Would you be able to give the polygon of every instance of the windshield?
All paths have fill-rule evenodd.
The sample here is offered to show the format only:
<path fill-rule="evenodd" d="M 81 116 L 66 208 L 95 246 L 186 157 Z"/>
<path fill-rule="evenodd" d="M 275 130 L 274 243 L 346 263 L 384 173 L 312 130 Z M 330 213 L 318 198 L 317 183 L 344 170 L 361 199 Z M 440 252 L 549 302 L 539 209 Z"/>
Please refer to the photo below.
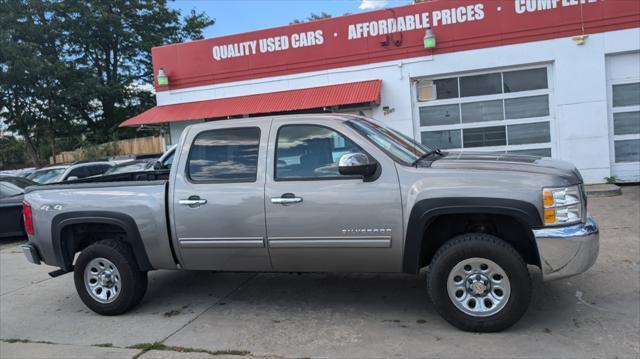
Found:
<path fill-rule="evenodd" d="M 346 123 L 367 138 L 388 155 L 396 161 L 405 165 L 410 165 L 423 155 L 431 151 L 428 147 L 418 143 L 407 136 L 387 127 L 382 126 L 371 120 L 362 118 L 353 118 Z"/>
<path fill-rule="evenodd" d="M 31 174 L 27 178 L 38 183 L 43 184 L 57 182 L 61 177 L 66 170 L 66 168 L 54 168 L 52 169 L 44 169 L 38 170 Z"/>
<path fill-rule="evenodd" d="M 106 171 L 103 175 L 108 175 L 115 174 L 132 172 L 136 172 L 145 170 L 149 163 L 149 162 L 145 161 L 143 162 L 129 163 L 120 165 L 113 167 Z"/>

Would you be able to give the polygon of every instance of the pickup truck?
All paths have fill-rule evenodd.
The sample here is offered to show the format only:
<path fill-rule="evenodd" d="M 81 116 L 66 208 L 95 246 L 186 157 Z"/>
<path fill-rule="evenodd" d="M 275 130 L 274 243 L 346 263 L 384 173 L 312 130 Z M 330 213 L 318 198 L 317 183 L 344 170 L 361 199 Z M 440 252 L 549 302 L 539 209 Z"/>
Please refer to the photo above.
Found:
<path fill-rule="evenodd" d="M 375 121 L 357 115 L 318 114 L 236 119 L 208 122 L 187 127 L 180 138 L 170 170 L 148 172 L 142 175 L 100 178 L 27 188 L 24 204 L 24 221 L 29 240 L 22 248 L 29 262 L 59 267 L 52 276 L 74 271 L 75 287 L 82 301 L 92 310 L 103 315 L 120 315 L 138 304 L 146 292 L 148 271 L 160 269 L 273 272 L 398 272 L 416 274 L 428 266 L 426 286 L 431 301 L 443 318 L 461 330 L 484 332 L 504 330 L 520 319 L 530 303 L 532 285 L 527 265 L 539 266 L 544 281 L 582 274 L 595 262 L 599 248 L 598 228 L 587 212 L 587 200 L 580 172 L 570 163 L 545 158 L 488 153 L 446 152 L 419 144 L 410 138 Z"/>

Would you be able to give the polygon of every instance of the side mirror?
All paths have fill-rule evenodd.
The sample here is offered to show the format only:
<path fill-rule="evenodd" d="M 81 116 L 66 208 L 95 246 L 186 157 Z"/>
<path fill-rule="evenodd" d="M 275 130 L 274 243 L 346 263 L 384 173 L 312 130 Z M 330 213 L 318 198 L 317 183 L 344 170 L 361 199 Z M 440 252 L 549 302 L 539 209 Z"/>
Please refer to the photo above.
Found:
<path fill-rule="evenodd" d="M 162 169 L 162 163 L 159 161 L 155 161 L 153 165 L 153 169 L 155 170 L 159 170 Z"/>
<path fill-rule="evenodd" d="M 345 154 L 340 157 L 338 165 L 339 173 L 342 175 L 360 175 L 364 177 L 368 177 L 373 175 L 376 172 L 378 164 L 376 162 L 372 162 L 368 156 L 363 153 L 357 152 L 355 153 L 349 153 Z"/>
<path fill-rule="evenodd" d="M 79 177 L 75 176 L 70 176 L 68 177 L 67 177 L 66 181 L 71 181 L 79 179 Z"/>

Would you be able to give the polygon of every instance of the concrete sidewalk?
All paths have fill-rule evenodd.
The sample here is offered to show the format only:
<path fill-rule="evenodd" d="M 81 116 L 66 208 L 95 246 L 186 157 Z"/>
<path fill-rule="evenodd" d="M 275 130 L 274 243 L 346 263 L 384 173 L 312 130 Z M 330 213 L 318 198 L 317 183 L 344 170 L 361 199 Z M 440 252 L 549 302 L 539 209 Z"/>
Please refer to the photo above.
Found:
<path fill-rule="evenodd" d="M 47 274 L 52 268 L 27 264 L 15 243 L 0 245 L 0 358 L 130 358 L 137 356 L 142 358 L 367 357 L 498 357 L 505 358 L 556 357 L 579 358 L 587 357 L 636 358 L 640 355 L 640 220 L 640 187 L 624 186 L 621 196 L 589 199 L 590 210 L 601 228 L 601 253 L 594 267 L 586 273 L 571 279 L 542 283 L 538 271 L 532 268 L 534 296 L 529 310 L 523 319 L 508 331 L 492 334 L 469 334 L 455 329 L 438 316 L 427 299 L 424 276 L 364 274 L 271 274 L 159 271 L 150 273 L 149 289 L 142 304 L 132 312 L 118 317 L 102 317 L 88 310 L 77 297 L 71 274 L 52 279 Z"/>

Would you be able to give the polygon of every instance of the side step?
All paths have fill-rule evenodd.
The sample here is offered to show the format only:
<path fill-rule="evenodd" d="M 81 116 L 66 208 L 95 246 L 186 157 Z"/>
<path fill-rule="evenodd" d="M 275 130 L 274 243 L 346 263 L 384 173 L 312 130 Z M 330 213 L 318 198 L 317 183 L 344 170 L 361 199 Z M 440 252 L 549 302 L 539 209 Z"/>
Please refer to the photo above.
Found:
<path fill-rule="evenodd" d="M 73 272 L 73 265 L 68 271 L 63 269 L 60 269 L 47 273 L 53 278 L 72 272 Z"/>

